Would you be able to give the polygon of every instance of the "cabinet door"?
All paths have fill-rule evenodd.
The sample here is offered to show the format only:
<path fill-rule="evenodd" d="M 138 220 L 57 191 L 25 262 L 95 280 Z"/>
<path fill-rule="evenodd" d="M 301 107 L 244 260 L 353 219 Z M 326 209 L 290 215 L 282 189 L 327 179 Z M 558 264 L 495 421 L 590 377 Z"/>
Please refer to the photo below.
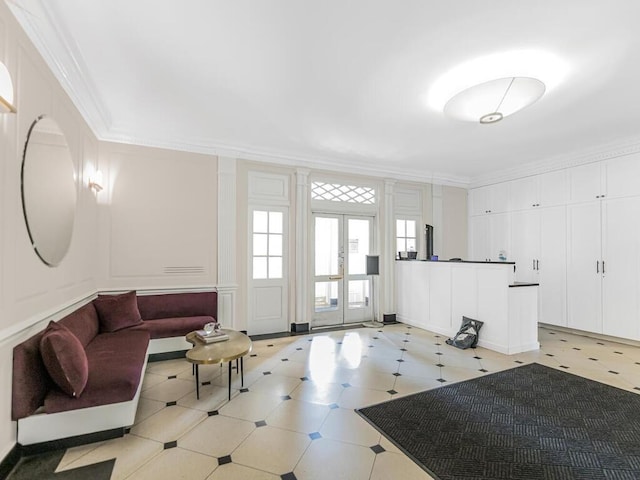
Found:
<path fill-rule="evenodd" d="M 603 193 L 601 178 L 601 162 L 597 162 L 568 169 L 570 203 L 593 201 L 600 197 Z"/>
<path fill-rule="evenodd" d="M 516 262 L 516 268 L 515 277 L 516 281 L 529 282 L 538 282 L 538 276 L 535 262 L 539 257 L 540 231 L 540 217 L 539 210 L 530 210 L 526 211 L 514 212 L 511 219 L 511 244 L 512 252 L 508 260 Z"/>
<path fill-rule="evenodd" d="M 627 198 L 605 201 L 602 206 L 603 218 L 603 259 L 605 264 L 603 278 L 603 333 L 614 336 L 640 340 L 640 221 L 640 197 Z"/>
<path fill-rule="evenodd" d="M 469 251 L 469 260 L 480 261 L 488 261 L 490 248 L 489 245 L 489 216 L 477 216 L 470 218 L 470 237 L 471 239 Z"/>
<path fill-rule="evenodd" d="M 566 205 L 569 197 L 567 182 L 567 169 L 561 170 L 538 175 L 538 202 L 539 206 L 544 207 L 557 206 Z"/>
<path fill-rule="evenodd" d="M 510 214 L 507 213 L 488 215 L 489 223 L 488 227 L 489 231 L 488 258 L 492 261 L 499 261 L 499 254 L 502 250 L 506 253 L 508 262 L 512 260 L 510 259 L 511 251 L 511 241 L 510 218 Z"/>
<path fill-rule="evenodd" d="M 566 289 L 567 239 L 567 222 L 566 207 L 544 208 L 540 209 L 540 243 L 538 271 L 539 292 L 539 322 L 552 325 L 567 326 Z"/>
<path fill-rule="evenodd" d="M 567 206 L 568 238 L 567 271 L 568 323 L 568 327 L 596 333 L 602 333 L 601 288 L 601 234 L 600 201 Z"/>
<path fill-rule="evenodd" d="M 500 213 L 508 211 L 508 183 L 506 182 L 496 184 L 484 187 L 488 189 L 488 207 L 489 213 Z"/>
<path fill-rule="evenodd" d="M 607 192 L 607 198 L 614 198 L 640 195 L 640 154 L 627 155 L 629 156 L 615 158 L 607 161 L 605 165 L 606 172 Z"/>
<path fill-rule="evenodd" d="M 525 210 L 537 207 L 538 202 L 538 176 L 532 176 L 519 179 L 508 182 L 509 196 L 509 210 L 513 211 Z"/>
<path fill-rule="evenodd" d="M 488 187 L 480 187 L 469 190 L 469 211 L 471 216 L 483 215 L 487 213 L 489 208 L 488 203 Z"/>

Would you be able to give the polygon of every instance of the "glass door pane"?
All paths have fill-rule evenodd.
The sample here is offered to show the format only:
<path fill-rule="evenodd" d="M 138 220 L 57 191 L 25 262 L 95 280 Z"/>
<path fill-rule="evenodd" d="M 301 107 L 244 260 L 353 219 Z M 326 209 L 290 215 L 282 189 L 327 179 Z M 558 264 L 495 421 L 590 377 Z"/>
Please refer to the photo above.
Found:
<path fill-rule="evenodd" d="M 349 216 L 345 218 L 348 248 L 347 259 L 347 268 L 345 272 L 347 307 L 345 314 L 345 323 L 365 321 L 372 319 L 371 290 L 371 277 L 366 275 L 366 256 L 371 253 L 371 243 L 373 219 L 369 217 L 357 217 Z"/>
<path fill-rule="evenodd" d="M 339 215 L 325 215 L 315 214 L 314 219 L 314 304 L 313 326 L 319 326 L 338 325 L 343 323 L 343 300 L 344 296 L 343 287 L 344 254 L 343 239 L 343 218 Z"/>

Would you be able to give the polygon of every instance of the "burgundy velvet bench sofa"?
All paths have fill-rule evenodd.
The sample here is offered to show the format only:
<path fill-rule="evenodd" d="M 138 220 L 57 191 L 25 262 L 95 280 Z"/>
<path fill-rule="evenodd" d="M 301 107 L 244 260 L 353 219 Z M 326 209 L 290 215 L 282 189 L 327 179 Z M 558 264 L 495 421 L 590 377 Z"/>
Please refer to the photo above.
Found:
<path fill-rule="evenodd" d="M 50 322 L 48 327 L 15 347 L 13 354 L 12 419 L 17 422 L 17 440 L 20 447 L 70 446 L 124 435 L 125 428 L 134 423 L 143 378 L 149 356 L 185 351 L 192 346 L 183 339 L 188 332 L 202 328 L 217 317 L 217 292 L 177 293 L 154 295 L 136 295 L 136 291 L 118 295 L 102 295 L 56 322 Z"/>

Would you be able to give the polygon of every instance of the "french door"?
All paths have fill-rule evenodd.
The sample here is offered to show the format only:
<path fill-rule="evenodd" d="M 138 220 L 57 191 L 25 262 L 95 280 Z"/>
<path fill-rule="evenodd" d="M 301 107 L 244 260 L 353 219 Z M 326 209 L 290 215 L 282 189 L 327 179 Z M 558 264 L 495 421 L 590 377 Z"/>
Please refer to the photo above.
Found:
<path fill-rule="evenodd" d="M 373 217 L 335 214 L 314 213 L 313 218 L 314 231 L 313 254 L 313 274 L 314 308 L 312 327 L 328 326 L 367 321 L 372 319 L 373 313 L 371 298 L 372 286 L 370 277 L 366 275 L 366 255 L 370 254 L 372 243 Z"/>

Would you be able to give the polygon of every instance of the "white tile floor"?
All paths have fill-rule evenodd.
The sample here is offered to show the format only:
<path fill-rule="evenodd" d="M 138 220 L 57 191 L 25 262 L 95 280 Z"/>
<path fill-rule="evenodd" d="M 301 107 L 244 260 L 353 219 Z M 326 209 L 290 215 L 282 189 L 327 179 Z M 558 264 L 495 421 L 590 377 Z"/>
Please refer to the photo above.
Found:
<path fill-rule="evenodd" d="M 212 366 L 201 367 L 201 399 L 196 401 L 191 365 L 182 359 L 148 364 L 136 423 L 125 437 L 68 450 L 57 469 L 61 471 L 116 458 L 112 479 L 266 480 L 357 479 L 427 479 L 431 478 L 353 411 L 357 408 L 535 361 L 640 394 L 640 348 L 540 328 L 541 351 L 509 356 L 480 348 L 463 351 L 446 345 L 442 336 L 403 325 L 392 325 L 379 330 L 365 328 L 254 342 L 252 355 L 245 358 L 245 388 L 241 390 L 239 377 L 233 376 L 232 400 L 227 402 L 226 367 Z"/>

